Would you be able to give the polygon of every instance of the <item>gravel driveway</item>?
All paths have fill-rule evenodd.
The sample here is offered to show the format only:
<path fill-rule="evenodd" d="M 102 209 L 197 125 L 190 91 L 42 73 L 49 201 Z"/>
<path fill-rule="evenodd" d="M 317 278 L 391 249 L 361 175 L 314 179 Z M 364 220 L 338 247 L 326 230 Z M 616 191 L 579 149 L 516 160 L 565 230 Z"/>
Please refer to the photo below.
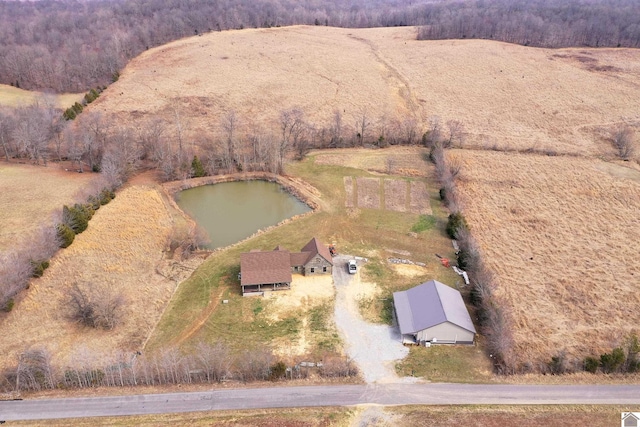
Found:
<path fill-rule="evenodd" d="M 394 367 L 397 360 L 404 358 L 408 353 L 408 349 L 401 344 L 399 332 L 397 328 L 384 325 L 367 323 L 360 316 L 356 299 L 357 287 L 360 282 L 359 277 L 363 262 L 358 260 L 358 274 L 350 275 L 347 270 L 347 261 L 354 258 L 347 255 L 340 255 L 333 258 L 333 277 L 336 288 L 335 322 L 345 344 L 346 353 L 358 364 L 366 383 L 399 382 L 412 382 L 416 379 L 408 377 L 401 379 L 396 375 Z"/>

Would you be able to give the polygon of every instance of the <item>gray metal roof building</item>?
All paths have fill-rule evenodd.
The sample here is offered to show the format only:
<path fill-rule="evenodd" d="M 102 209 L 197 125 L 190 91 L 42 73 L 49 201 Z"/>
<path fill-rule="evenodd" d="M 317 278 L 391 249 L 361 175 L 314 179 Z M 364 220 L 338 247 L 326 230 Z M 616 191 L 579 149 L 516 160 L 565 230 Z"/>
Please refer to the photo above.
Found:
<path fill-rule="evenodd" d="M 430 280 L 406 291 L 397 292 L 393 294 L 396 317 L 403 338 L 418 342 L 447 343 L 473 343 L 476 331 L 470 316 L 459 291 L 435 280 Z"/>

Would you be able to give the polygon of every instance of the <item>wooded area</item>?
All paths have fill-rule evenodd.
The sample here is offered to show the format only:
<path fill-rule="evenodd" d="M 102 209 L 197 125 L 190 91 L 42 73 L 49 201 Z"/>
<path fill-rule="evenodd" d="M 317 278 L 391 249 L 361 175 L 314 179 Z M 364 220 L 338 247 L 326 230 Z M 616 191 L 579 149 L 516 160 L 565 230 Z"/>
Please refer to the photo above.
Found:
<path fill-rule="evenodd" d="M 212 2 L 201 0 L 186 2 L 175 0 L 145 0 L 95 1 L 87 2 L 43 0 L 35 2 L 0 2 L 0 82 L 28 89 L 52 90 L 56 92 L 77 92 L 109 84 L 129 60 L 145 50 L 183 37 L 230 29 L 282 26 L 298 24 L 361 28 L 365 27 L 421 25 L 419 37 L 423 39 L 484 38 L 535 46 L 555 47 L 578 46 L 638 47 L 640 43 L 640 5 L 632 0 L 575 0 L 570 2 L 547 0 L 440 1 L 412 0 L 354 0 L 347 2 L 337 0 L 305 1 L 283 0 L 231 0 Z"/>

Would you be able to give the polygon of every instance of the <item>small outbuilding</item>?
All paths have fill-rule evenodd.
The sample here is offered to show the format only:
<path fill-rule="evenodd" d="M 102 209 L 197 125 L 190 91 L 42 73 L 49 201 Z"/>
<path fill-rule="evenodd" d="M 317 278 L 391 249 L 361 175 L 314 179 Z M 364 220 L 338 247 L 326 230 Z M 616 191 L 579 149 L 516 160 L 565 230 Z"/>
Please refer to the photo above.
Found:
<path fill-rule="evenodd" d="M 470 316 L 459 291 L 435 280 L 431 280 L 408 290 L 394 293 L 393 296 L 396 319 L 404 342 L 423 344 L 428 342 L 435 344 L 473 344 L 476 331 Z"/>

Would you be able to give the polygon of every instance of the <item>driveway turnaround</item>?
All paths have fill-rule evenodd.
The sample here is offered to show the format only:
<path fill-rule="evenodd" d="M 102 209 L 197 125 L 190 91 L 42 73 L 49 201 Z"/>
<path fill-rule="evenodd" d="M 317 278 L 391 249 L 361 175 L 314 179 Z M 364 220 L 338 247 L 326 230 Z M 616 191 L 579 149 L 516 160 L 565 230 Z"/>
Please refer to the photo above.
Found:
<path fill-rule="evenodd" d="M 395 405 L 416 404 L 438 405 L 471 404 L 615 404 L 640 405 L 640 385 L 507 385 L 457 384 L 372 384 L 366 385 L 312 386 L 216 390 L 200 392 L 58 399 L 40 399 L 0 402 L 0 421 L 21 420 L 34 420 L 64 418 L 193 412 L 199 411 L 254 409 L 292 407 L 347 406 L 363 404 Z"/>

